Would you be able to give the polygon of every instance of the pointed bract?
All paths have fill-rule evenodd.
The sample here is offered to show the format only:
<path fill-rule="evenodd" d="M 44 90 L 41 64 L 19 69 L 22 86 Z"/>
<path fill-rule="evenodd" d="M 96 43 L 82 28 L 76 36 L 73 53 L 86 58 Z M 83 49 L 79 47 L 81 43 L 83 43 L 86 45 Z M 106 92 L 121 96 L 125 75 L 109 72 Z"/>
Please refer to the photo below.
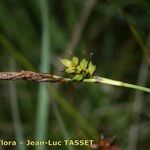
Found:
<path fill-rule="evenodd" d="M 77 74 L 79 75 L 76 75 L 71 79 L 77 81 L 81 81 L 83 79 L 83 75 Z"/>
<path fill-rule="evenodd" d="M 72 61 L 71 61 L 67 59 L 60 59 L 60 62 L 66 67 L 72 67 Z"/>
<path fill-rule="evenodd" d="M 79 58 L 78 57 L 74 57 L 71 59 L 72 63 L 72 64 L 74 67 L 77 66 L 79 62 Z"/>
<path fill-rule="evenodd" d="M 96 65 L 95 67 L 91 62 L 91 60 L 88 66 L 88 69 L 87 69 L 90 75 L 92 76 L 94 73 L 96 69 Z"/>
<path fill-rule="evenodd" d="M 75 68 L 73 67 L 68 67 L 70 68 L 66 68 L 65 71 L 66 73 L 70 74 L 75 72 Z"/>
<path fill-rule="evenodd" d="M 86 70 L 88 63 L 85 58 L 81 60 L 83 61 L 80 62 L 80 67 L 84 70 Z"/>
<path fill-rule="evenodd" d="M 82 70 L 82 68 L 78 65 L 76 68 L 76 73 L 78 73 L 79 74 Z"/>

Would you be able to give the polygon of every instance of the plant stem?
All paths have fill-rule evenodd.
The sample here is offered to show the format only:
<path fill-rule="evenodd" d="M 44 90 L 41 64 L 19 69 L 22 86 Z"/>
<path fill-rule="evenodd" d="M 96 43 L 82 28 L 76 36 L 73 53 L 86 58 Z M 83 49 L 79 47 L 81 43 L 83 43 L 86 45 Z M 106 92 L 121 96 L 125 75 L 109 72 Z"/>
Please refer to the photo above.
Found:
<path fill-rule="evenodd" d="M 49 64 L 51 56 L 51 52 L 50 35 L 50 30 L 49 13 L 48 0 L 39 0 L 39 6 L 41 13 L 42 32 L 41 39 L 41 58 L 40 67 L 40 71 L 44 72 L 48 72 L 50 69 L 50 64 Z M 39 85 L 38 94 L 37 112 L 36 117 L 36 128 L 35 135 L 36 139 L 41 140 L 45 140 L 47 136 L 48 119 L 49 113 L 49 103 L 51 99 L 50 98 L 47 88 L 47 84 L 41 84 Z M 46 150 L 47 148 L 45 145 L 36 147 L 36 150 Z"/>
<path fill-rule="evenodd" d="M 76 82 L 69 78 L 66 78 L 59 76 L 47 73 L 41 73 L 29 71 L 22 71 L 20 72 L 0 72 L 0 80 L 25 80 L 37 82 L 52 82 L 52 83 L 56 82 L 65 83 L 72 82 Z M 80 82 L 97 83 L 101 83 L 111 85 L 117 86 L 130 88 L 138 90 L 143 91 L 150 93 L 150 88 L 145 87 L 133 84 L 126 83 L 121 81 L 115 80 L 110 79 L 98 76 L 94 76 L 93 78 L 84 79 L 84 80 Z"/>
<path fill-rule="evenodd" d="M 17 88 L 15 83 L 9 82 L 8 85 L 9 94 L 10 98 L 11 109 L 13 121 L 14 126 L 15 130 L 16 141 L 20 142 L 23 141 L 24 141 L 23 129 L 21 121 L 19 106 L 17 91 Z M 17 147 L 17 149 L 22 150 L 26 150 L 26 149 L 25 145 L 21 144 L 18 144 Z M 11 57 L 10 62 L 10 68 L 15 68 L 15 63 L 13 59 Z"/>
<path fill-rule="evenodd" d="M 125 87 L 134 89 L 143 91 L 148 92 L 150 93 L 150 88 L 145 87 L 133 84 L 126 83 L 121 81 L 115 80 L 110 79 L 97 76 L 95 78 L 91 79 L 85 79 L 84 82 L 94 82 L 107 84 L 117 86 Z"/>

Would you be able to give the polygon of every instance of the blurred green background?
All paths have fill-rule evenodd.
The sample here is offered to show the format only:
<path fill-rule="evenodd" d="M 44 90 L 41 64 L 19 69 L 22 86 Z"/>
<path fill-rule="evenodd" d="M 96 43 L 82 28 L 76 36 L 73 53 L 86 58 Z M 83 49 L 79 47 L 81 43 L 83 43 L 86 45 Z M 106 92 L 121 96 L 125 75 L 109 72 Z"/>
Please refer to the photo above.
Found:
<path fill-rule="evenodd" d="M 150 87 L 150 73 L 149 69 L 150 57 L 150 4 L 149 0 L 127 0 L 123 1 L 115 0 L 0 0 L 0 71 L 12 71 L 29 70 L 43 72 L 50 72 L 63 76 L 63 68 L 58 59 L 61 58 L 69 58 L 75 55 L 81 58 L 86 57 L 88 60 L 92 52 L 92 62 L 97 66 L 96 74 L 100 76 L 131 83 Z M 96 141 L 100 135 L 100 129 L 102 129 L 108 138 L 115 137 L 120 148 L 130 150 L 148 150 L 150 147 L 150 100 L 150 95 L 146 93 L 142 93 L 131 89 L 95 84 L 79 83 L 70 84 L 53 83 L 37 83 L 22 81 L 0 81 L 0 140 L 12 140 L 23 141 L 23 139 L 34 139 L 38 140 L 47 139 L 55 140 L 72 139 L 94 139 Z M 15 149 L 19 150 L 32 149 L 41 150 L 45 149 L 58 150 L 83 150 L 90 148 L 78 146 L 46 147 L 27 147 L 18 143 L 17 147 L 8 147 L 0 146 L 0 149 Z"/>

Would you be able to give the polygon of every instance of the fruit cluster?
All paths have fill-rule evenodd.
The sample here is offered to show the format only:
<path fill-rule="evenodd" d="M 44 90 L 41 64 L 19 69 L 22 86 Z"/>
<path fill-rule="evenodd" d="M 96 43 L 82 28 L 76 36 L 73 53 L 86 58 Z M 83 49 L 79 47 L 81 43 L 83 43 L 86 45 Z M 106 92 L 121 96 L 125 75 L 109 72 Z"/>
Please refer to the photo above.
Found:
<path fill-rule="evenodd" d="M 93 65 L 91 61 L 87 61 L 85 58 L 80 61 L 78 57 L 72 57 L 70 60 L 66 59 L 60 59 L 60 61 L 65 67 L 64 72 L 65 70 L 65 73 L 74 75 L 72 79 L 73 80 L 80 81 L 84 79 L 85 78 L 91 78 L 93 75 L 96 69 L 96 66 Z"/>

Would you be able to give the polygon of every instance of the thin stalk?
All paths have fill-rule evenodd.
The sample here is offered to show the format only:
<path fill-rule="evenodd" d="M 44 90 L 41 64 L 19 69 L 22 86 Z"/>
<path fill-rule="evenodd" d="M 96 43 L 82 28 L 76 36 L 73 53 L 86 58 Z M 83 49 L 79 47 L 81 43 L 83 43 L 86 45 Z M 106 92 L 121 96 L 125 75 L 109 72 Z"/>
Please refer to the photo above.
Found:
<path fill-rule="evenodd" d="M 121 81 L 115 80 L 110 79 L 97 76 L 94 78 L 88 79 L 84 79 L 83 82 L 88 82 L 92 83 L 93 82 L 106 84 L 111 85 L 117 86 L 130 88 L 142 91 L 149 92 L 150 94 L 150 88 L 145 87 L 133 84 L 126 83 Z"/>
<path fill-rule="evenodd" d="M 147 47 L 145 45 L 142 38 L 141 37 L 138 31 L 137 30 L 135 25 L 133 21 L 130 16 L 129 16 L 126 14 L 125 13 L 123 10 L 122 13 L 129 26 L 130 29 L 135 39 L 140 46 L 142 51 L 143 51 L 144 54 L 146 59 L 148 62 L 149 64 L 150 62 L 150 54 Z"/>
<path fill-rule="evenodd" d="M 142 112 L 142 109 L 144 101 L 144 96 L 142 92 L 140 91 L 136 91 L 135 93 L 135 97 L 133 102 L 132 113 L 132 119 L 133 117 L 132 123 L 129 129 L 128 143 L 127 150 L 135 150 L 137 149 L 139 134 L 139 126 L 141 122 L 140 121 L 140 116 Z M 138 81 L 139 84 L 145 85 L 147 80 L 148 74 L 148 70 L 149 66 L 147 62 L 146 62 L 144 58 L 143 59 L 141 63 L 141 66 L 139 70 Z"/>
<path fill-rule="evenodd" d="M 29 71 L 23 71 L 19 72 L 0 72 L 0 80 L 25 80 L 37 82 L 53 82 L 51 83 L 57 82 L 62 83 L 75 82 L 77 81 L 70 79 L 72 78 L 66 78 L 59 76 L 47 73 L 41 73 Z M 82 80 L 84 81 L 80 81 L 80 83 L 84 82 L 93 83 L 101 83 L 116 86 L 125 87 L 142 91 L 149 92 L 150 94 L 150 88 L 145 87 L 133 84 L 127 83 L 121 81 L 109 79 L 107 78 L 96 76 L 95 77 L 84 79 Z"/>
<path fill-rule="evenodd" d="M 9 82 L 9 87 L 10 99 L 11 109 L 13 120 L 15 131 L 16 141 L 19 142 L 24 142 L 23 131 L 21 123 L 21 119 L 20 118 L 18 99 L 16 87 L 15 83 Z M 26 150 L 26 148 L 24 144 L 17 144 L 17 149 L 22 150 Z M 15 65 L 13 60 L 11 58 L 10 67 L 10 68 L 14 68 Z"/>
<path fill-rule="evenodd" d="M 70 136 L 66 128 L 62 117 L 61 116 L 60 112 L 56 103 L 56 102 L 53 101 L 52 103 L 54 112 L 55 115 L 59 126 L 60 126 L 61 131 L 64 137 L 64 139 L 70 139 Z M 71 150 L 75 150 L 73 146 L 71 145 L 70 145 L 66 147 L 68 148 L 66 149 Z"/>
<path fill-rule="evenodd" d="M 39 87 L 38 97 L 37 112 L 36 130 L 36 139 L 43 140 L 47 139 L 46 138 L 47 128 L 48 120 L 49 102 L 49 94 L 47 89 L 47 85 L 45 84 L 40 84 Z M 41 61 L 40 70 L 45 72 L 49 71 L 50 66 L 49 63 L 49 59 L 51 54 L 50 53 L 50 28 L 48 10 L 48 0 L 39 0 L 39 5 L 41 10 L 42 24 L 42 41 L 41 46 L 42 44 Z M 35 150 L 42 150 L 47 148 L 44 146 L 39 146 L 35 148 L 37 149 Z"/>
<path fill-rule="evenodd" d="M 71 36 L 71 40 L 70 40 L 68 45 L 66 49 L 68 50 L 72 50 L 76 49 L 77 46 L 82 35 L 82 33 L 86 24 L 91 13 L 95 5 L 96 1 L 97 0 L 87 0 L 81 12 L 79 20 L 78 20 L 76 25 L 73 30 L 73 32 Z"/>

